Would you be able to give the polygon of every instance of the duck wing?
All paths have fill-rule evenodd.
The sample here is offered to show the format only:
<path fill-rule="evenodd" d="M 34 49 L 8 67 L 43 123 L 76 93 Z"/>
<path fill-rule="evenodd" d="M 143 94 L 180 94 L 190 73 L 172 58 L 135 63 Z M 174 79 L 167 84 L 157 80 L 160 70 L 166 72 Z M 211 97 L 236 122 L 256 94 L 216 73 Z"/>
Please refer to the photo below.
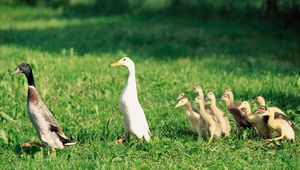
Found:
<path fill-rule="evenodd" d="M 57 122 L 55 118 L 52 114 L 51 112 L 44 103 L 42 103 L 40 109 L 41 112 L 40 113 L 45 120 L 49 125 L 49 130 L 52 132 L 56 133 L 60 140 L 64 145 L 72 145 L 76 143 L 69 140 L 65 135 L 60 126 Z"/>
<path fill-rule="evenodd" d="M 261 118 L 264 123 L 268 124 L 269 116 L 270 115 L 263 115 Z"/>
<path fill-rule="evenodd" d="M 69 140 L 65 135 L 61 128 L 57 122 L 55 118 L 52 114 L 50 110 L 47 107 L 46 110 L 45 114 L 43 114 L 44 119 L 49 123 L 50 128 L 49 128 L 51 132 L 55 132 L 59 138 L 62 143 L 63 143 L 63 145 L 67 146 L 76 144 L 76 142 Z"/>
<path fill-rule="evenodd" d="M 245 127 L 248 128 L 253 127 L 252 123 L 249 122 L 246 117 L 242 114 L 241 110 L 236 107 L 231 107 L 229 108 L 228 109 L 228 110 L 233 116 L 235 120 L 241 127 Z"/>
<path fill-rule="evenodd" d="M 63 132 L 61 128 L 57 122 L 55 118 L 47 107 L 44 104 L 44 111 L 42 113 L 43 118 L 46 120 L 49 125 L 49 127 L 50 131 L 54 132 L 58 135 L 62 137 L 67 139 L 67 138 Z"/>
<path fill-rule="evenodd" d="M 194 108 L 191 109 L 195 112 L 195 113 L 200 114 L 198 110 Z"/>
<path fill-rule="evenodd" d="M 289 125 L 290 124 L 294 129 L 294 126 L 290 118 L 286 115 L 279 112 L 275 112 L 274 118 L 277 119 L 281 119 L 287 121 Z"/>

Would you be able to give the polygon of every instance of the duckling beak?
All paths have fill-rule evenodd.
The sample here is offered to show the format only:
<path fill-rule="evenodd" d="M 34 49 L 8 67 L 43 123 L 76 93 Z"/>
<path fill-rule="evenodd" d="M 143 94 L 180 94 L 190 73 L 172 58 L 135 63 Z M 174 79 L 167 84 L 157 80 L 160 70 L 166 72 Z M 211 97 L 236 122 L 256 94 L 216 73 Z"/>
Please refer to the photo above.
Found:
<path fill-rule="evenodd" d="M 223 94 L 221 97 L 221 100 L 225 100 L 225 96 Z"/>
<path fill-rule="evenodd" d="M 123 65 L 119 62 L 121 61 L 118 61 L 110 65 L 112 67 L 121 66 Z"/>
<path fill-rule="evenodd" d="M 179 96 L 178 95 L 177 100 L 179 100 L 183 97 L 181 96 Z"/>
<path fill-rule="evenodd" d="M 205 98 L 205 101 L 208 101 L 209 99 L 209 97 L 207 95 Z"/>
<path fill-rule="evenodd" d="M 251 102 L 251 103 L 255 103 L 256 101 L 254 98 Z"/>
<path fill-rule="evenodd" d="M 14 71 L 10 73 L 10 75 L 14 75 L 18 73 L 21 73 L 21 70 L 17 67 Z"/>
<path fill-rule="evenodd" d="M 180 103 L 177 103 L 175 107 L 176 108 L 180 107 Z"/>
<path fill-rule="evenodd" d="M 197 104 L 197 101 L 193 101 L 193 104 Z"/>

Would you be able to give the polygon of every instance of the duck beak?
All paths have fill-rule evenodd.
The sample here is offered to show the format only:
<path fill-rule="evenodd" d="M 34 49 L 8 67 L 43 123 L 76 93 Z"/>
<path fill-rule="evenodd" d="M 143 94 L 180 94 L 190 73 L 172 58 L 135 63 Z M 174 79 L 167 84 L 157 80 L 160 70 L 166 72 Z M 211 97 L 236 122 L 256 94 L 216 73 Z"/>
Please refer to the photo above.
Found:
<path fill-rule="evenodd" d="M 177 103 L 175 107 L 176 108 L 180 107 L 180 103 Z"/>
<path fill-rule="evenodd" d="M 223 94 L 221 97 L 221 100 L 224 100 L 225 98 L 225 96 Z"/>
<path fill-rule="evenodd" d="M 10 73 L 10 75 L 14 75 L 18 73 L 21 73 L 21 70 L 17 67 L 14 71 Z"/>
<path fill-rule="evenodd" d="M 119 62 L 121 61 L 118 61 L 110 65 L 112 67 L 121 66 L 123 65 Z"/>
<path fill-rule="evenodd" d="M 209 97 L 207 95 L 205 98 L 205 101 L 208 101 L 209 99 Z"/>

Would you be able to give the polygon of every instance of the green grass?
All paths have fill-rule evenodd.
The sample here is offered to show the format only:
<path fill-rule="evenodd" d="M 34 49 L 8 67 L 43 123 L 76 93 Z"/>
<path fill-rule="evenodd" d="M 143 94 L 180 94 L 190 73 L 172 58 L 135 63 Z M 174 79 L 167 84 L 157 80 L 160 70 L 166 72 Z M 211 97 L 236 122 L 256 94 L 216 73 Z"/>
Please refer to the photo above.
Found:
<path fill-rule="evenodd" d="M 16 7 L 0 7 L 0 110 L 15 119 L 16 123 L 0 118 L 1 129 L 7 133 L 8 143 L 0 139 L 0 164 L 2 169 L 96 169 L 149 169 L 153 168 L 186 169 L 268 169 L 281 168 L 294 169 L 300 166 L 299 150 L 299 129 L 296 130 L 296 142 L 292 143 L 288 142 L 281 145 L 268 144 L 259 137 L 250 138 L 250 131 L 246 131 L 241 139 L 237 139 L 234 134 L 236 129 L 231 115 L 227 113 L 233 127 L 232 135 L 228 138 L 216 141 L 207 147 L 206 142 L 194 135 L 183 133 L 188 125 L 183 109 L 174 109 L 177 95 L 185 91 L 192 100 L 196 96 L 191 92 L 194 84 L 201 84 L 205 92 L 213 91 L 219 99 L 223 90 L 229 86 L 233 89 L 237 101 L 250 100 L 259 95 L 265 96 L 268 104 L 280 107 L 287 113 L 298 127 L 300 122 L 300 75 L 300 39 L 299 32 L 293 27 L 285 26 L 260 18 L 253 18 L 247 21 L 244 17 L 206 16 L 202 17 L 192 16 L 147 15 L 143 16 L 131 15 L 114 15 L 110 16 L 92 15 L 85 16 L 79 13 L 66 14 L 65 10 L 60 9 Z M 38 139 L 26 113 L 27 90 L 25 77 L 20 75 L 12 77 L 8 74 L 21 62 L 27 62 L 32 65 L 37 87 L 41 97 L 54 114 L 68 136 L 78 141 L 77 145 L 58 151 L 57 160 L 52 160 L 48 148 L 39 149 L 35 148 L 22 149 L 19 144 Z M 126 82 L 128 72 L 123 68 L 111 68 L 107 66 L 125 55 L 129 55 L 136 63 L 139 98 L 148 119 L 153 139 L 149 145 L 134 139 L 126 144 L 115 144 L 115 140 L 124 135 L 122 118 L 119 108 L 119 95 Z M 219 106 L 225 110 L 224 103 L 218 101 Z"/>

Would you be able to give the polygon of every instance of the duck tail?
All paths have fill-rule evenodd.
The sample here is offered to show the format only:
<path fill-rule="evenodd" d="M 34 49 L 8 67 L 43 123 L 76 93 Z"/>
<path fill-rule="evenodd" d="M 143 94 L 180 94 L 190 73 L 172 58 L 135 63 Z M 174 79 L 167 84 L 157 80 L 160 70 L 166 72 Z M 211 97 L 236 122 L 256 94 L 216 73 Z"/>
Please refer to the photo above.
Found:
<path fill-rule="evenodd" d="M 72 141 L 66 138 L 59 136 L 60 141 L 62 142 L 64 146 L 69 146 L 74 145 L 78 142 L 75 141 Z"/>
<path fill-rule="evenodd" d="M 76 144 L 78 142 L 74 141 L 71 141 L 67 143 L 64 143 L 64 146 L 71 146 Z"/>
<path fill-rule="evenodd" d="M 144 134 L 144 139 L 149 143 L 151 140 L 151 134 L 149 130 L 145 136 Z"/>

